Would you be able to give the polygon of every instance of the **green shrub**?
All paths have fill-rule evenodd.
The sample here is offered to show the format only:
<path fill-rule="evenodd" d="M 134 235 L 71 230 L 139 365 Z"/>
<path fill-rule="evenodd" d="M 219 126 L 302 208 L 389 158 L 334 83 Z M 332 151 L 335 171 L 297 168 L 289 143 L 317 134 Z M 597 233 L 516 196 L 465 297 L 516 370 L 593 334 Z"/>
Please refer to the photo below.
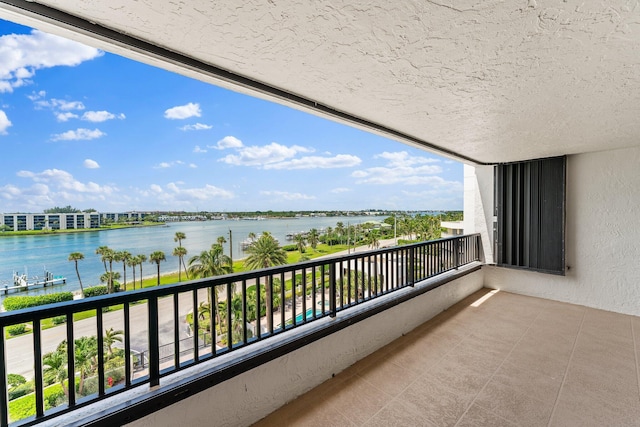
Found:
<path fill-rule="evenodd" d="M 92 297 L 96 296 L 105 295 L 107 294 L 107 286 L 103 285 L 102 285 L 91 287 L 84 289 L 84 293 L 85 297 Z"/>
<path fill-rule="evenodd" d="M 7 330 L 10 336 L 15 336 L 23 334 L 27 332 L 27 328 L 25 324 L 16 324 L 18 325 L 14 325 L 7 327 Z"/>
<path fill-rule="evenodd" d="M 291 245 L 285 245 L 281 247 L 284 250 L 288 252 L 297 251 L 298 249 L 297 245 L 293 244 Z"/>
<path fill-rule="evenodd" d="M 52 318 L 52 321 L 54 325 L 58 325 L 62 324 L 66 322 L 66 316 L 64 315 L 60 315 L 62 316 L 57 316 Z"/>
<path fill-rule="evenodd" d="M 7 382 L 9 386 L 13 388 L 26 383 L 26 380 L 24 376 L 17 374 L 9 373 L 7 376 Z"/>
<path fill-rule="evenodd" d="M 8 398 L 10 401 L 21 397 L 34 392 L 35 389 L 33 380 L 29 382 L 25 383 L 17 386 L 8 390 Z"/>
<path fill-rule="evenodd" d="M 69 301 L 73 300 L 73 293 L 69 292 L 62 292 L 60 293 L 56 293 L 33 296 L 12 296 L 5 298 L 3 304 L 6 310 L 10 311 L 49 304 L 57 303 L 65 301 Z"/>
<path fill-rule="evenodd" d="M 32 393 L 9 402 L 9 414 L 10 422 L 14 422 L 32 416 L 36 414 L 36 409 L 35 394 Z M 58 383 L 44 389 L 45 411 L 67 400 L 65 396 L 61 385 Z"/>

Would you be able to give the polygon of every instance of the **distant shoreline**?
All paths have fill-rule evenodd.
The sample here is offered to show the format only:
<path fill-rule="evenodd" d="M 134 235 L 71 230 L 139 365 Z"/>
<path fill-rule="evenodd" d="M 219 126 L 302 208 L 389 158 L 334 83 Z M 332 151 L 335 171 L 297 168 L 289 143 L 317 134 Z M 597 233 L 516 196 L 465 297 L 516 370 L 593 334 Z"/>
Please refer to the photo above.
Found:
<path fill-rule="evenodd" d="M 167 225 L 163 222 L 161 223 L 152 223 L 132 225 L 122 225 L 94 228 L 48 230 L 32 230 L 10 231 L 4 231 L 0 232 L 0 238 L 4 237 L 27 236 L 49 236 L 63 234 L 95 232 L 133 228 L 161 226 Z"/>

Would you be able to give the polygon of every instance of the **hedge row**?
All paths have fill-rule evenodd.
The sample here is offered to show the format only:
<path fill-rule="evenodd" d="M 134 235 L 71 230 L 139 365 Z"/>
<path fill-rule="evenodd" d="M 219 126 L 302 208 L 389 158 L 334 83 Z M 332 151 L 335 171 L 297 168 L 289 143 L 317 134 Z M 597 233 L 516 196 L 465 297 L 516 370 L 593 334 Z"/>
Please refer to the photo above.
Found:
<path fill-rule="evenodd" d="M 31 416 L 36 414 L 36 409 L 35 394 L 32 393 L 9 402 L 9 416 L 11 423 Z M 58 383 L 44 389 L 44 396 L 45 410 L 55 407 L 59 404 L 66 398 L 61 385 Z"/>
<path fill-rule="evenodd" d="M 10 311 L 49 304 L 73 300 L 73 293 L 69 292 L 63 292 L 59 293 L 55 293 L 35 296 L 12 296 L 5 298 L 3 304 L 6 310 Z"/>
<path fill-rule="evenodd" d="M 89 287 L 85 289 L 84 290 L 84 296 L 88 298 L 89 297 L 93 297 L 102 295 L 106 295 L 108 292 L 107 286 L 103 285 L 98 285 L 100 286 Z"/>

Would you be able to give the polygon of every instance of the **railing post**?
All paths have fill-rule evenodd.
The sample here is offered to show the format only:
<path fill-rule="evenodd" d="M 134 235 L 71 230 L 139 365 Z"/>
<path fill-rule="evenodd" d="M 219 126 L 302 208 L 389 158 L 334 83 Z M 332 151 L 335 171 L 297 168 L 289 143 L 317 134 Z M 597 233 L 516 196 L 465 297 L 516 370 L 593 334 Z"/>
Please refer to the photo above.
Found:
<path fill-rule="evenodd" d="M 42 369 L 43 365 L 42 358 L 42 349 L 41 322 L 40 318 L 35 318 L 32 323 L 34 366 L 35 399 L 36 403 L 36 418 L 42 417 L 44 414 L 44 392 L 43 373 Z"/>
<path fill-rule="evenodd" d="M 0 402 L 0 426 L 4 427 L 8 426 L 8 396 L 7 371 L 6 367 L 7 359 L 4 327 L 0 325 L 0 391 L 2 394 L 2 399 Z"/>
<path fill-rule="evenodd" d="M 149 340 L 148 338 L 149 346 L 149 371 L 150 385 L 151 387 L 158 386 L 160 381 L 159 354 L 159 335 L 158 337 L 159 326 L 158 315 L 159 317 L 158 302 L 158 296 L 153 296 L 148 299 L 148 328 Z M 197 335 L 197 329 L 196 331 L 196 337 Z"/>
<path fill-rule="evenodd" d="M 330 307 L 330 317 L 336 317 L 336 273 L 335 262 L 332 262 L 329 267 L 329 277 Z"/>
<path fill-rule="evenodd" d="M 96 311 L 97 340 L 97 355 L 98 365 L 97 369 L 98 373 L 98 395 L 102 397 L 105 393 L 104 376 L 104 331 L 102 307 L 98 307 Z"/>
<path fill-rule="evenodd" d="M 75 348 L 74 329 L 73 314 L 69 312 L 66 316 L 67 349 L 68 394 L 68 403 L 70 407 L 75 406 L 76 404 L 75 375 L 75 362 L 74 358 L 75 354 Z"/>
<path fill-rule="evenodd" d="M 408 276 L 408 281 L 410 286 L 412 287 L 414 286 L 415 272 L 414 270 L 415 266 L 415 248 L 410 246 L 408 256 L 409 254 Z"/>
<path fill-rule="evenodd" d="M 454 261 L 455 269 L 458 269 L 459 267 L 459 260 L 460 242 L 460 238 L 456 238 L 454 241 Z"/>

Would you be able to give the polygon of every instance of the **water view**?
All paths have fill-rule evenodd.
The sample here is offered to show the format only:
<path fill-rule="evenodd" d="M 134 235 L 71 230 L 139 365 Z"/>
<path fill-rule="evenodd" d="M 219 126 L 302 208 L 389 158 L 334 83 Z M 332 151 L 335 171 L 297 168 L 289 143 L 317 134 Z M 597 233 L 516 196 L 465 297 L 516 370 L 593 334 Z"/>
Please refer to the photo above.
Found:
<path fill-rule="evenodd" d="M 251 220 L 224 220 L 170 223 L 163 226 L 132 228 L 76 233 L 63 233 L 47 235 L 12 236 L 0 238 L 0 288 L 12 284 L 12 273 L 26 274 L 30 277 L 37 276 L 41 279 L 46 271 L 58 276 L 66 276 L 66 284 L 46 288 L 33 289 L 20 295 L 79 290 L 79 286 L 73 263 L 68 261 L 68 257 L 71 252 L 82 252 L 86 258 L 78 263 L 81 276 L 85 287 L 99 285 L 99 276 L 105 271 L 99 255 L 94 254 L 99 246 L 106 246 L 119 251 L 126 250 L 133 254 L 148 254 L 159 249 L 165 253 L 167 261 L 161 263 L 161 275 L 178 270 L 178 258 L 170 255 L 177 244 L 173 239 L 177 231 L 187 234 L 182 244 L 188 251 L 186 259 L 210 247 L 220 235 L 228 241 L 224 245 L 225 253 L 229 253 L 229 231 L 232 235 L 232 249 L 234 261 L 244 257 L 241 243 L 252 232 L 258 235 L 265 231 L 271 232 L 283 245 L 290 243 L 286 239 L 287 234 L 335 226 L 337 222 L 341 222 L 346 226 L 373 220 L 380 221 L 386 217 L 361 216 L 363 217 L 327 217 Z M 156 266 L 146 261 L 143 265 L 143 275 L 147 276 L 156 275 Z M 127 282 L 131 281 L 132 275 L 130 268 L 127 268 Z M 122 264 L 114 264 L 114 270 L 121 270 Z"/>

